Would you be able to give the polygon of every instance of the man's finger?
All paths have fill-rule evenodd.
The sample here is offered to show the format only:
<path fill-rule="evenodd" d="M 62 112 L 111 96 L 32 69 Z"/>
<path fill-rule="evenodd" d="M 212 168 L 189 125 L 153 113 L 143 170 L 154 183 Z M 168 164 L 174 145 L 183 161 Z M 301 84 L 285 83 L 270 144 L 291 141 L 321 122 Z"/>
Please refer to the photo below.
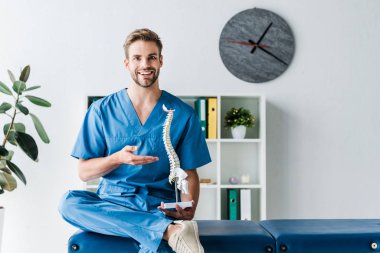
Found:
<path fill-rule="evenodd" d="M 128 145 L 124 147 L 123 150 L 125 151 L 132 152 L 137 150 L 139 148 L 136 146 L 128 146 Z"/>
<path fill-rule="evenodd" d="M 131 160 L 132 163 L 136 165 L 147 164 L 155 162 L 159 160 L 159 158 L 158 157 L 148 156 L 142 156 L 134 155 L 132 159 Z"/>
<path fill-rule="evenodd" d="M 172 217 L 174 218 L 178 218 L 179 215 L 178 214 L 176 211 L 166 210 L 168 209 L 162 209 L 162 210 L 166 216 Z"/>

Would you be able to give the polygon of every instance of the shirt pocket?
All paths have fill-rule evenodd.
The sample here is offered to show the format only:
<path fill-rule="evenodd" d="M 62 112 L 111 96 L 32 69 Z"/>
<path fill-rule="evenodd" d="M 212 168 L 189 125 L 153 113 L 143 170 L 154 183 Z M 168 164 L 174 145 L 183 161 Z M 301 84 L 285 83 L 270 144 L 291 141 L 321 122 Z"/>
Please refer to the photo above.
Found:
<path fill-rule="evenodd" d="M 119 151 L 125 147 L 126 146 L 137 146 L 141 145 L 141 141 L 140 141 L 134 137 L 130 137 L 119 136 L 115 137 L 111 137 L 107 138 L 107 144 L 109 152 L 109 154 L 112 154 Z"/>

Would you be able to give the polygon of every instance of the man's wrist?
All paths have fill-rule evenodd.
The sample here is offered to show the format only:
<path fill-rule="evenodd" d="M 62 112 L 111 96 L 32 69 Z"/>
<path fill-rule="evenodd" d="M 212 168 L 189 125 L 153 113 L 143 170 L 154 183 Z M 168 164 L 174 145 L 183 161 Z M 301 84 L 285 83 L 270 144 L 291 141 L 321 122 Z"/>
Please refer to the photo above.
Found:
<path fill-rule="evenodd" d="M 109 156 L 107 156 L 107 161 L 108 159 L 109 165 L 110 163 L 112 167 L 116 167 L 122 164 L 121 159 L 119 157 L 119 152 L 117 152 Z"/>

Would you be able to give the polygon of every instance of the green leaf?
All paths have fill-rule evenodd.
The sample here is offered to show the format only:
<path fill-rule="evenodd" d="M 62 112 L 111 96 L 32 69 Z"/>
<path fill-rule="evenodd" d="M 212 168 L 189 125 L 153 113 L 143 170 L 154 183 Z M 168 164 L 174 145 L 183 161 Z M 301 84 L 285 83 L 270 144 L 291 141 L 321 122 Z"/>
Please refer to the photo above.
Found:
<path fill-rule="evenodd" d="M 29 91 L 40 88 L 42 86 L 32 86 L 24 90 L 24 92 L 27 91 Z"/>
<path fill-rule="evenodd" d="M 17 143 L 20 147 L 32 160 L 37 161 L 38 161 L 38 148 L 36 143 L 32 136 L 29 135 L 25 133 L 19 132 L 15 132 L 15 138 Z"/>
<path fill-rule="evenodd" d="M 17 146 L 16 140 L 15 137 L 15 131 L 13 130 L 12 129 L 7 138 L 7 141 L 13 145 Z"/>
<path fill-rule="evenodd" d="M 6 85 L 2 82 L 0 80 L 0 92 L 1 92 L 8 95 L 12 95 L 12 93 L 10 89 L 9 89 L 7 85 Z"/>
<path fill-rule="evenodd" d="M 7 186 L 7 181 L 4 175 L 6 172 L 0 172 L 0 186 L 3 188 L 6 184 Z"/>
<path fill-rule="evenodd" d="M 17 107 L 23 114 L 28 115 L 29 114 L 29 110 L 24 106 L 20 103 L 17 103 L 16 105 L 16 109 Z"/>
<path fill-rule="evenodd" d="M 0 147 L 0 156 L 7 156 L 9 153 L 7 149 L 5 147 L 1 146 Z"/>
<path fill-rule="evenodd" d="M 12 131 L 13 130 L 20 132 L 25 132 L 26 129 L 24 124 L 22 123 L 13 123 L 13 127 Z M 8 123 L 4 125 L 3 130 L 5 136 L 7 132 L 10 127 L 10 123 Z"/>
<path fill-rule="evenodd" d="M 23 182 L 26 186 L 26 179 L 24 175 L 20 169 L 13 163 L 12 162 L 7 160 L 6 162 L 8 166 L 8 168 Z"/>
<path fill-rule="evenodd" d="M 9 174 L 4 172 L 0 172 L 0 184 L 3 189 L 9 191 L 13 191 L 16 187 L 17 189 L 17 183 L 14 177 L 13 176 Z"/>
<path fill-rule="evenodd" d="M 13 173 L 11 171 L 11 170 L 6 167 L 2 167 L 1 169 L 0 167 L 0 170 L 5 172 L 9 174 Z M 5 164 L 6 164 L 6 163 L 5 162 Z"/>
<path fill-rule="evenodd" d="M 24 68 L 21 73 L 20 76 L 19 80 L 25 82 L 27 82 L 28 79 L 30 74 L 30 66 L 28 65 L 25 67 Z"/>
<path fill-rule="evenodd" d="M 17 94 L 21 94 L 26 88 L 26 86 L 25 82 L 21 81 L 16 81 L 13 83 L 13 87 L 12 87 L 15 92 L 17 92 Z"/>
<path fill-rule="evenodd" d="M 6 102 L 3 102 L 0 106 L 0 113 L 4 113 L 13 107 L 12 106 L 12 105 Z"/>
<path fill-rule="evenodd" d="M 33 96 L 28 95 L 24 96 L 30 101 L 35 104 L 41 106 L 46 107 L 50 107 L 51 105 L 51 103 L 41 98 Z"/>
<path fill-rule="evenodd" d="M 5 170 L 3 169 L 7 170 L 6 165 L 6 159 L 3 158 L 5 157 L 0 157 L 1 158 L 0 161 L 0 170 Z"/>
<path fill-rule="evenodd" d="M 25 128 L 24 124 L 20 123 L 14 123 L 13 126 L 13 130 L 12 128 L 9 134 L 7 139 L 9 143 L 11 143 L 13 145 L 17 145 L 14 135 L 15 133 L 15 131 L 21 132 L 25 132 Z M 3 128 L 4 136 L 6 135 L 10 126 L 10 123 L 6 124 L 5 124 Z"/>
<path fill-rule="evenodd" d="M 10 79 L 12 82 L 13 84 L 16 80 L 13 74 L 9 69 L 8 72 Z"/>
<path fill-rule="evenodd" d="M 48 144 L 50 141 L 48 136 L 42 124 L 38 118 L 34 114 L 30 113 L 29 115 L 31 116 L 35 127 L 40 137 L 43 142 Z"/>
<path fill-rule="evenodd" d="M 4 158 L 7 160 L 12 160 L 12 159 L 14 152 L 15 151 L 9 150 L 8 149 L 9 154 Z"/>

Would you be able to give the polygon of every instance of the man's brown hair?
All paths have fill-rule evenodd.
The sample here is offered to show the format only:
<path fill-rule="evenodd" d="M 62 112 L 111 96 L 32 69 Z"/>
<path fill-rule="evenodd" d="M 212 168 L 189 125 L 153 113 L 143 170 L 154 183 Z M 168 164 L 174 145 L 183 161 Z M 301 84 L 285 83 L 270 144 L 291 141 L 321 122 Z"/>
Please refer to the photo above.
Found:
<path fill-rule="evenodd" d="M 143 29 L 138 29 L 134 31 L 128 35 L 125 42 L 123 46 L 124 48 L 126 58 L 128 58 L 128 50 L 130 45 L 134 42 L 139 40 L 146 41 L 155 42 L 158 48 L 159 52 L 159 56 L 161 56 L 161 54 L 163 46 L 161 41 L 158 35 L 154 32 L 146 28 L 141 28 Z"/>

